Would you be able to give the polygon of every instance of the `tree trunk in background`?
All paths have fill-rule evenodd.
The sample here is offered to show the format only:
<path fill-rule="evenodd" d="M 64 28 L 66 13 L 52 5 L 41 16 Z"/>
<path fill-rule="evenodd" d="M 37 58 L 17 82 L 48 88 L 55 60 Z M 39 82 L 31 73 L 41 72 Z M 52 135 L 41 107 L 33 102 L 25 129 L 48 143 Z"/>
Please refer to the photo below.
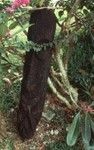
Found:
<path fill-rule="evenodd" d="M 41 50 L 41 51 L 37 53 L 32 50 L 34 49 L 32 49 L 28 52 L 26 52 L 24 68 L 23 73 L 23 77 L 21 89 L 21 97 L 20 101 L 19 106 L 17 117 L 17 122 L 19 135 L 23 138 L 21 139 L 28 139 L 32 137 L 40 120 L 42 113 L 44 105 L 46 93 L 47 84 L 47 80 L 49 73 L 51 63 L 52 51 L 53 48 L 51 48 L 48 46 L 47 45 L 46 50 Z M 31 13 L 30 24 L 34 24 L 33 25 L 29 27 L 28 34 L 28 40 L 30 40 L 36 43 L 41 44 L 51 42 L 53 41 L 56 27 L 56 18 L 52 10 L 44 9 L 40 9 L 42 10 L 37 10 Z"/>

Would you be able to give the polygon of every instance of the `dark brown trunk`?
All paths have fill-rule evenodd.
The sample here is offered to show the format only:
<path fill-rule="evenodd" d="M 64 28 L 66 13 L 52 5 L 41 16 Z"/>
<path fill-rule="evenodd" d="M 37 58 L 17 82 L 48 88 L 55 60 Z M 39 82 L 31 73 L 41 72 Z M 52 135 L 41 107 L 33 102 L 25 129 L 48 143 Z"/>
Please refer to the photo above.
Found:
<path fill-rule="evenodd" d="M 23 140 L 24 139 L 28 139 L 32 137 L 40 120 L 42 113 L 45 100 L 46 90 L 47 84 L 47 80 L 49 73 L 51 63 L 52 51 L 53 48 L 51 48 L 48 46 L 47 45 L 46 50 L 42 49 L 41 51 L 37 53 L 32 50 L 34 49 L 32 49 L 28 52 L 26 52 L 25 61 L 24 67 L 22 84 L 21 89 L 21 97 L 19 105 L 18 113 L 17 117 L 18 129 L 19 133 Z M 52 42 L 54 37 L 56 26 L 56 19 L 54 14 L 52 10 L 44 9 L 35 11 L 31 14 L 30 23 L 31 24 L 33 24 L 33 26 L 29 27 L 28 34 L 28 40 L 30 40 L 36 43 L 40 44 L 45 43 Z"/>

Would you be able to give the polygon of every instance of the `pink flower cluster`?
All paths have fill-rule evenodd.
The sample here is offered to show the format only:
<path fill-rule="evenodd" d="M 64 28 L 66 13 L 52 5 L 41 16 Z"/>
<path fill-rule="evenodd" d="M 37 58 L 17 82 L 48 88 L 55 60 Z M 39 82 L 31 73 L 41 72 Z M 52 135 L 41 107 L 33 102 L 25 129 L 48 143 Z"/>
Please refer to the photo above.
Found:
<path fill-rule="evenodd" d="M 20 7 L 21 6 L 25 6 L 29 4 L 30 2 L 30 0 L 14 0 L 11 5 L 11 6 L 6 8 L 6 11 L 10 13 L 14 12 L 15 10 L 16 9 Z"/>
<path fill-rule="evenodd" d="M 12 6 L 15 10 L 16 9 L 23 5 L 28 5 L 30 1 L 28 0 L 14 0 L 12 4 Z"/>

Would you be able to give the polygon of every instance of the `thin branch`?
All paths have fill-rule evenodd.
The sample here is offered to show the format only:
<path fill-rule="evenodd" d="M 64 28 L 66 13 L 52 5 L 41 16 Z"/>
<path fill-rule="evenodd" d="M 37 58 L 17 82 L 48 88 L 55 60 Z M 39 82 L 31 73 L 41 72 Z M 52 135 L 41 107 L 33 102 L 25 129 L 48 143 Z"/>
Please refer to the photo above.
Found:
<path fill-rule="evenodd" d="M 62 74 L 60 72 L 56 72 L 53 67 L 54 66 L 51 66 L 51 70 L 53 74 L 54 75 L 60 77 L 61 77 Z"/>
<path fill-rule="evenodd" d="M 51 76 L 61 89 L 63 87 L 62 83 L 58 80 L 56 76 L 53 75 L 53 73 L 51 73 Z"/>
<path fill-rule="evenodd" d="M 32 7 L 28 6 L 29 7 L 23 7 L 23 9 L 25 9 L 29 11 L 32 11 L 44 9 L 49 9 L 53 10 L 58 9 L 63 9 L 63 7 L 34 7 L 36 8 Z"/>
<path fill-rule="evenodd" d="M 76 90 L 76 89 L 73 88 L 70 84 L 68 79 L 66 69 L 65 71 L 64 65 L 61 58 L 60 52 L 60 48 L 58 49 L 57 50 L 56 56 L 59 68 L 62 75 L 61 78 L 62 82 L 66 88 L 66 90 L 68 90 L 69 95 L 72 101 L 75 105 L 77 107 L 78 107 L 77 102 L 78 98 L 78 94 Z"/>
<path fill-rule="evenodd" d="M 54 75 L 53 70 L 51 70 L 51 76 L 53 79 L 61 89 L 63 93 L 68 95 L 68 94 L 67 90 L 64 89 L 64 85 L 60 82 L 58 78 Z"/>
<path fill-rule="evenodd" d="M 71 109 L 71 105 L 66 98 L 61 95 L 57 90 L 53 84 L 53 83 L 49 77 L 48 80 L 48 84 L 51 89 L 56 96 L 64 103 L 68 106 L 67 107 Z"/>

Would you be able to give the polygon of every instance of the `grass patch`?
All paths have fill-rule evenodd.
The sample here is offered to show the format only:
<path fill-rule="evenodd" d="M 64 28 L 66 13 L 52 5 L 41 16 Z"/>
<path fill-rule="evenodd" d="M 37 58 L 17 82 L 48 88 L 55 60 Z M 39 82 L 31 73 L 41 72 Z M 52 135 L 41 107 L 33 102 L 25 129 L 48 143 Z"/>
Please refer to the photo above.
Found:
<path fill-rule="evenodd" d="M 0 110 L 4 112 L 6 112 L 12 108 L 14 108 L 18 103 L 20 92 L 20 82 L 17 82 L 15 83 L 11 86 L 12 87 L 6 88 L 4 84 L 2 88 L 1 87 L 0 98 Z"/>
<path fill-rule="evenodd" d="M 79 145 L 77 143 L 74 147 L 70 147 L 65 143 L 67 142 L 63 142 L 57 141 L 59 142 L 54 142 L 47 145 L 46 150 L 83 150 L 83 147 L 79 147 Z"/>
<path fill-rule="evenodd" d="M 11 139 L 7 138 L 6 139 L 5 138 L 1 144 L 0 142 L 0 150 L 14 150 L 13 141 Z"/>

